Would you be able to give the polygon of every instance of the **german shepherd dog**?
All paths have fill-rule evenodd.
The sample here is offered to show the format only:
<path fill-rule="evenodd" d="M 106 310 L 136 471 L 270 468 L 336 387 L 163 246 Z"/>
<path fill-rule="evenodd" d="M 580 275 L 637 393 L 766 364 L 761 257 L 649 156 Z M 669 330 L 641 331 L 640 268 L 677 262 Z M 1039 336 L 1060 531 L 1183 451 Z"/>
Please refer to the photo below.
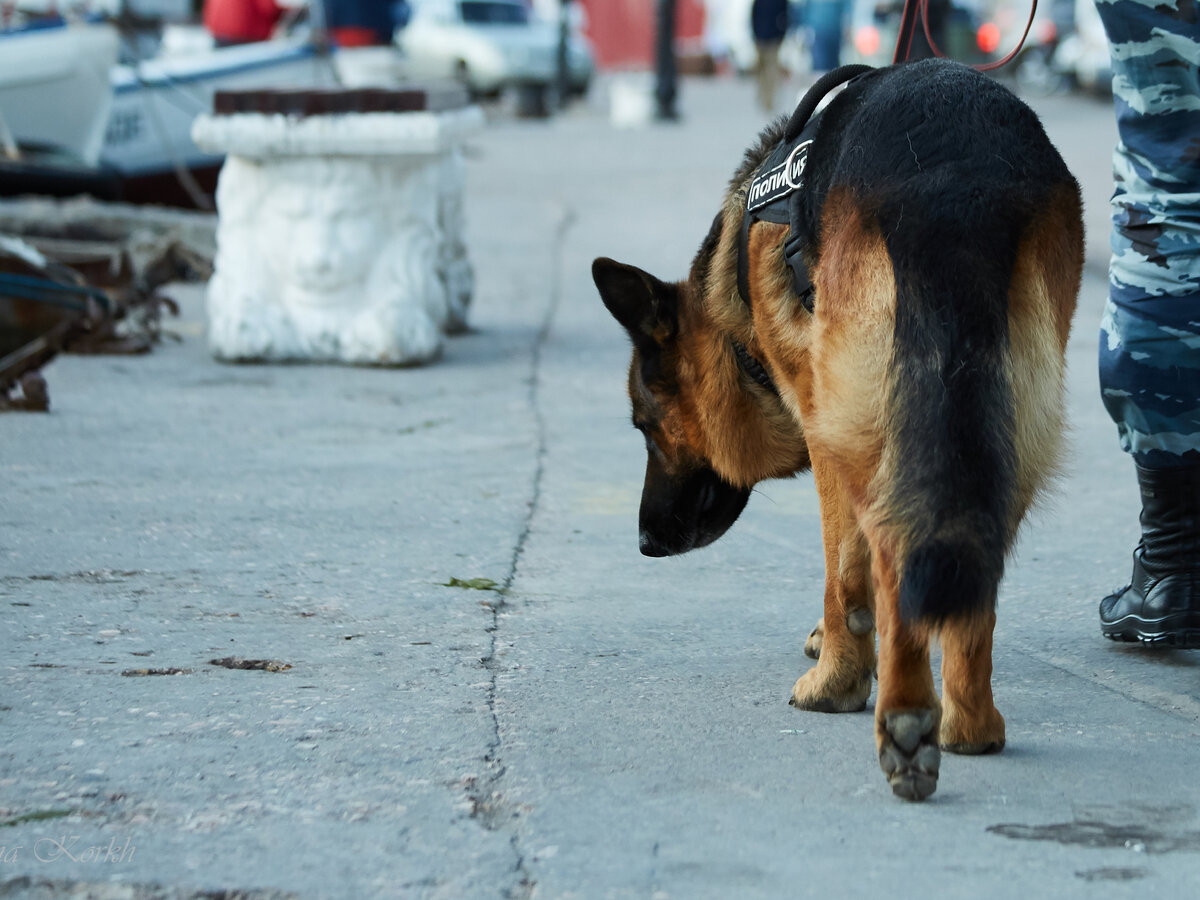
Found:
<path fill-rule="evenodd" d="M 896 795 L 919 801 L 935 791 L 941 752 L 988 754 L 1005 746 L 1005 722 L 993 703 L 991 651 L 998 583 L 1020 521 L 1056 468 L 1063 427 L 1064 354 L 1081 278 L 1083 239 L 1079 188 L 1031 110 L 996 82 L 956 63 L 930 60 L 871 71 L 842 89 L 816 118 L 804 176 L 806 210 L 789 225 L 754 220 L 740 236 L 754 173 L 782 140 L 784 120 L 766 128 L 731 181 L 725 200 L 684 281 L 668 284 L 639 269 L 600 257 L 592 272 L 604 304 L 633 339 L 628 382 L 634 427 L 644 435 L 648 454 L 640 512 L 640 550 L 649 557 L 677 554 L 712 543 L 736 521 L 757 481 L 813 470 L 819 498 L 825 566 L 824 615 L 804 649 L 818 661 L 793 686 L 791 704 L 807 711 L 844 712 L 864 710 L 876 672 L 875 736 L 880 765 Z M 812 287 L 810 312 L 784 259 L 789 237 L 800 240 Z M 944 697 L 938 699 L 930 667 L 929 644 L 940 638 Z M 748 298 L 738 286 L 739 252 L 744 256 Z"/>

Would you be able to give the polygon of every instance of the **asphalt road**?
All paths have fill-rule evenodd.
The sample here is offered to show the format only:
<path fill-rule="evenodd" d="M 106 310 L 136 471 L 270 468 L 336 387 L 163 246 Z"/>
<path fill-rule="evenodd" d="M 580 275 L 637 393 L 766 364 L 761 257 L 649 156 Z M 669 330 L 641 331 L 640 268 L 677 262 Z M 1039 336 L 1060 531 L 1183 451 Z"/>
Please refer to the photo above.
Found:
<path fill-rule="evenodd" d="M 1090 259 L 1069 354 L 1071 451 L 1057 492 L 1027 525 L 1001 591 L 995 658 L 997 702 L 1008 721 L 1008 747 L 997 757 L 944 759 L 938 793 L 918 806 L 893 798 L 876 766 L 870 713 L 822 716 L 787 706 L 791 683 L 812 664 L 800 650 L 820 611 L 822 571 L 817 500 L 810 478 L 762 485 L 734 530 L 712 547 L 678 559 L 646 560 L 636 552 L 636 514 L 643 454 L 623 397 L 626 339 L 598 301 L 588 273 L 593 256 L 610 255 L 669 277 L 682 277 L 745 147 L 762 124 L 748 83 L 686 80 L 678 125 L 616 132 L 597 105 L 548 122 L 496 122 L 471 148 L 467 209 L 478 287 L 470 334 L 453 339 L 439 364 L 406 370 L 218 365 L 204 348 L 202 292 L 182 287 L 181 339 L 144 358 L 61 357 L 47 371 L 54 411 L 0 417 L 0 897 L 190 898 L 210 890 L 248 898 L 525 898 L 1057 897 L 1194 896 L 1200 891 L 1200 654 L 1113 645 L 1099 636 L 1096 601 L 1125 577 L 1138 525 L 1134 476 L 1097 397 L 1094 357 L 1104 284 L 1112 111 L 1104 101 L 1058 97 L 1034 103 L 1085 187 Z M 276 661 L 275 671 L 225 668 L 210 661 L 231 657 Z"/>

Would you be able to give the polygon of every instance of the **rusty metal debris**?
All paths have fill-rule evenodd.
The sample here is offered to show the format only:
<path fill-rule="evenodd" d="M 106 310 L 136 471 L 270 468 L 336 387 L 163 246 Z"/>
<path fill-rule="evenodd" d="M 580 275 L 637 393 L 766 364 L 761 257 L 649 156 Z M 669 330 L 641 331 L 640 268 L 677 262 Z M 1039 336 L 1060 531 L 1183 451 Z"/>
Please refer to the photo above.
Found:
<path fill-rule="evenodd" d="M 82 276 L 70 269 L 47 258 L 30 245 L 14 237 L 0 235 L 0 409 L 46 410 L 49 406 L 48 390 L 37 371 L 73 340 L 95 328 L 115 313 L 115 305 L 104 291 L 88 286 Z M 13 388 L 21 388 L 21 396 L 10 399 Z"/>
<path fill-rule="evenodd" d="M 292 668 L 292 665 L 278 660 L 258 659 L 245 659 L 238 657 L 228 657 L 219 659 L 213 659 L 208 662 L 212 665 L 231 669 L 250 670 L 260 670 L 272 672 L 284 671 Z"/>
<path fill-rule="evenodd" d="M 0 410 L 48 410 L 49 392 L 39 370 L 60 352 L 99 354 L 134 354 L 147 352 L 164 337 L 163 314 L 178 315 L 179 306 L 159 289 L 176 280 L 205 281 L 212 273 L 211 255 L 169 230 L 136 229 L 103 221 L 3 221 L 11 233 L 0 233 Z"/>
<path fill-rule="evenodd" d="M 38 371 L 27 371 L 14 381 L 19 393 L 7 397 L 7 391 L 0 389 L 0 411 L 9 410 L 32 411 L 47 411 L 49 407 L 49 397 L 46 382 Z"/>
<path fill-rule="evenodd" d="M 106 354 L 136 354 L 148 352 L 163 336 L 161 324 L 164 311 L 178 316 L 178 304 L 158 291 L 162 285 L 180 278 L 206 278 L 211 270 L 206 260 L 194 259 L 177 243 L 166 243 L 145 268 L 137 270 L 127 248 L 117 241 L 92 238 L 67 238 L 39 235 L 25 235 L 24 240 L 48 257 L 67 265 L 90 285 L 104 291 L 114 304 L 114 313 L 95 328 L 72 343 L 67 349 L 73 353 Z"/>

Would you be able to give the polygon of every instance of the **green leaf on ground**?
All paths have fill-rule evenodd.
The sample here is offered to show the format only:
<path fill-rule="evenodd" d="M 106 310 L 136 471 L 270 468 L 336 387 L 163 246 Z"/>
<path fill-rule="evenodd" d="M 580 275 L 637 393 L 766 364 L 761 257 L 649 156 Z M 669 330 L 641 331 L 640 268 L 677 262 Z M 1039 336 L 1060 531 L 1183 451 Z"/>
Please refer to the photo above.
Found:
<path fill-rule="evenodd" d="M 441 584 L 442 586 L 484 591 L 497 591 L 500 586 L 497 582 L 491 579 L 485 578 L 460 579 L 456 577 L 451 577 L 449 581 Z"/>
<path fill-rule="evenodd" d="M 67 809 L 48 809 L 50 810 L 35 811 L 4 820 L 0 820 L 0 827 L 10 827 L 25 823 L 30 822 L 61 818 L 72 815 L 75 811 Z"/>

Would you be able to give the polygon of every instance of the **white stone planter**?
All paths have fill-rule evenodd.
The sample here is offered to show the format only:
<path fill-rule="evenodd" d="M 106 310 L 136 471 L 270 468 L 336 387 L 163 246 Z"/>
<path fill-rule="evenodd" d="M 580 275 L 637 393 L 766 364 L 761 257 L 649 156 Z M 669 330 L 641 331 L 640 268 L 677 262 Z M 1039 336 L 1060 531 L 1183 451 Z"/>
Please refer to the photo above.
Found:
<path fill-rule="evenodd" d="M 229 361 L 305 361 L 402 366 L 430 361 L 440 353 L 444 334 L 465 328 L 473 277 L 463 239 L 464 140 L 483 126 L 483 115 L 476 106 L 447 111 L 342 113 L 304 116 L 246 113 L 198 117 L 192 137 L 201 149 L 228 154 L 217 186 L 218 225 L 215 270 L 207 296 L 210 347 L 217 358 Z"/>

